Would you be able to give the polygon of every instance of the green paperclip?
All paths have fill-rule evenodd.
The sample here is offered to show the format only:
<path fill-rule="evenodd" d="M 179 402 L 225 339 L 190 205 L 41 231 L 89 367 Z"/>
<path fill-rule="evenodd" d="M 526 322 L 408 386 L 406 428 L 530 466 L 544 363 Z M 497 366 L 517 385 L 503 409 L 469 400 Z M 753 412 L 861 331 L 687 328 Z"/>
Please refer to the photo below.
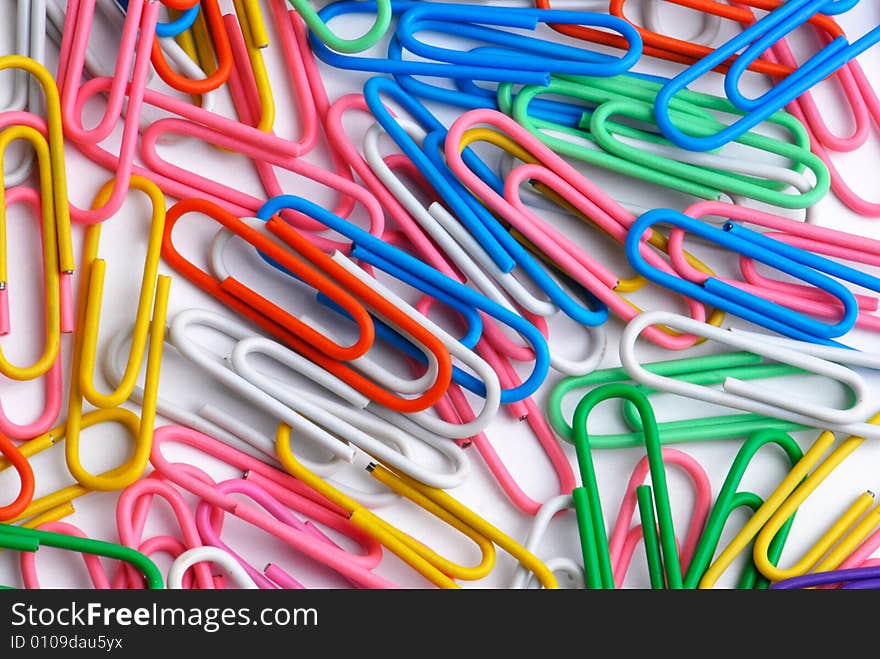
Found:
<path fill-rule="evenodd" d="M 765 501 L 759 496 L 751 492 L 738 490 L 744 474 L 755 455 L 761 448 L 769 444 L 775 444 L 783 450 L 793 468 L 803 456 L 803 452 L 795 440 L 788 434 L 773 430 L 765 430 L 751 436 L 743 445 L 735 458 L 708 518 L 702 535 L 684 579 L 684 588 L 696 588 L 712 561 L 725 526 L 733 511 L 742 507 L 757 511 Z M 739 589 L 766 589 L 770 582 L 760 574 L 753 562 L 749 561 L 743 571 L 738 584 Z M 794 520 L 793 514 L 778 532 L 771 544 L 768 557 L 774 565 L 778 562 Z"/>
<path fill-rule="evenodd" d="M 715 355 L 657 362 L 645 365 L 646 370 L 669 377 L 677 377 L 685 381 L 705 385 L 719 383 L 731 376 L 746 380 L 785 376 L 804 372 L 794 366 L 764 362 L 762 357 L 748 352 L 732 352 Z M 662 444 L 694 442 L 747 437 L 760 430 L 774 430 L 788 432 L 806 429 L 803 425 L 750 413 L 737 413 L 696 419 L 657 423 Z M 619 382 L 632 382 L 624 368 L 618 367 L 594 371 L 588 375 L 563 378 L 553 387 L 548 398 L 548 419 L 557 434 L 567 441 L 574 442 L 572 427 L 564 418 L 562 404 L 564 397 L 574 390 Z M 632 432 L 591 436 L 591 447 L 599 449 L 640 447 L 643 440 L 638 416 L 632 404 L 624 402 L 623 414 Z M 656 391 L 642 385 L 633 385 L 639 392 L 648 396 Z"/>
<path fill-rule="evenodd" d="M 128 547 L 108 542 L 4 524 L 0 524 L 0 547 L 21 551 L 35 552 L 42 546 L 53 547 L 81 553 L 85 553 L 123 561 L 135 567 L 143 574 L 150 589 L 164 589 L 162 574 L 156 565 L 143 553 Z"/>
<path fill-rule="evenodd" d="M 654 507 L 659 525 L 659 540 L 666 585 L 671 589 L 680 589 L 684 584 L 675 535 L 659 432 L 653 410 L 647 397 L 634 386 L 620 383 L 602 385 L 588 393 L 580 401 L 575 411 L 573 425 L 573 438 L 576 450 L 582 485 L 571 491 L 580 535 L 587 586 L 591 588 L 615 588 L 607 535 L 592 455 L 592 444 L 587 425 L 589 415 L 599 403 L 612 399 L 621 399 L 631 402 L 638 409 L 644 431 L 641 437 L 647 453 L 650 473 L 654 491 L 653 504 L 645 500 L 639 506 L 646 534 L 650 534 L 655 527 L 653 513 Z M 653 575 L 651 583 L 656 583 L 656 554 L 649 567 Z M 643 489 L 640 498 L 645 499 L 646 493 Z"/>
<path fill-rule="evenodd" d="M 782 208 L 808 208 L 823 198 L 830 188 L 830 175 L 826 166 L 810 149 L 809 137 L 802 124 L 793 116 L 785 112 L 776 113 L 766 121 L 779 126 L 793 135 L 791 143 L 753 132 L 746 133 L 736 141 L 740 144 L 779 156 L 794 163 L 792 171 L 801 175 L 807 168 L 815 173 L 816 183 L 806 192 L 786 194 L 787 183 L 675 160 L 620 141 L 614 136 L 618 135 L 677 149 L 658 132 L 651 132 L 608 119 L 613 116 L 623 116 L 638 125 L 654 125 L 652 104 L 661 85 L 635 76 L 624 75 L 606 79 L 577 76 L 554 76 L 548 86 L 527 85 L 513 96 L 512 85 L 503 82 L 498 89 L 499 107 L 513 117 L 546 145 L 557 152 L 625 175 L 644 180 L 703 199 L 716 200 L 723 194 L 743 196 Z M 742 113 L 725 99 L 707 94 L 685 91 L 678 95 L 672 108 L 673 114 L 697 134 L 713 134 L 723 125 L 711 112 Z M 584 101 L 595 108 L 585 108 L 578 126 L 568 126 L 529 115 L 529 103 L 538 96 L 545 94 L 562 95 Z M 599 149 L 568 140 L 557 135 L 569 135 L 595 144 Z"/>

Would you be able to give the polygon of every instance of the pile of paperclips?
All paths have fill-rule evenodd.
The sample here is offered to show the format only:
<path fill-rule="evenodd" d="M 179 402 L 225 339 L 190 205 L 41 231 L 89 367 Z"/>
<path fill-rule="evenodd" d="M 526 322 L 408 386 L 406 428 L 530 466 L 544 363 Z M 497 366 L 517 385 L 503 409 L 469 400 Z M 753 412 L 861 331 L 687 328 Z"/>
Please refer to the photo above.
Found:
<path fill-rule="evenodd" d="M 15 27 L 15 54 L 2 55 L 0 284 L 0 334 L 10 333 L 10 289 L 30 273 L 8 273 L 7 211 L 22 205 L 40 226 L 42 263 L 32 268 L 45 288 L 44 349 L 34 363 L 20 367 L 0 351 L 3 386 L 43 379 L 45 402 L 38 418 L 20 424 L 0 409 L 1 466 L 17 471 L 20 492 L 0 510 L 0 545 L 20 562 L 20 586 L 39 588 L 34 552 L 42 545 L 80 552 L 96 588 L 302 588 L 296 566 L 306 562 L 353 588 L 395 587 L 379 564 L 391 553 L 430 586 L 455 587 L 499 571 L 512 587 L 546 586 L 620 587 L 637 555 L 654 588 L 711 588 L 737 559 L 742 588 L 880 587 L 880 509 L 863 493 L 792 567 L 779 566 L 799 506 L 864 441 L 880 440 L 880 398 L 859 369 L 880 367 L 880 356 L 852 348 L 854 332 L 879 330 L 880 241 L 823 226 L 816 207 L 827 195 L 865 218 L 880 218 L 880 203 L 862 199 L 834 161 L 868 144 L 880 127 L 880 100 L 856 58 L 880 40 L 880 25 L 850 39 L 836 20 L 860 0 L 583 0 L 576 9 L 421 0 L 338 0 L 317 9 L 307 0 L 202 0 L 6 0 L 6 20 Z M 102 307 L 128 300 L 103 301 L 107 264 L 99 255 L 102 222 L 140 223 L 123 204 L 136 190 L 152 208 L 135 321 L 126 330 L 99 342 Z M 527 426 L 554 471 L 559 495 L 540 502 L 527 493 L 501 459 L 517 449 L 488 437 L 503 416 Z M 385 514 L 405 500 L 472 541 L 480 556 L 473 564 L 457 564 Z M 188 410 L 159 369 L 172 352 L 186 363 L 193 393 L 219 385 L 278 430 L 267 435 L 216 400 Z M 450 492 L 465 482 L 475 464 L 488 471 L 523 521 L 518 528 L 500 528 Z M 609 534 L 597 482 L 596 451 L 642 450 Z M 122 464 L 98 474 L 81 462 L 83 434 L 112 423 L 125 429 L 132 449 Z M 286 544 L 288 554 L 261 570 L 222 536 L 227 514 Z M 79 499 L 95 492 L 114 492 L 118 537 L 92 539 L 67 520 Z M 740 449 L 717 493 L 696 459 L 671 445 L 720 439 L 740 441 Z M 172 162 L 162 145 L 187 144 L 258 179 L 264 192 L 254 196 L 218 179 L 210 167 Z M 763 497 L 740 486 L 746 468 L 764 445 L 776 445 L 789 473 Z M 849 407 L 815 403 L 767 380 L 816 374 L 843 383 Z M 45 495 L 30 459 L 61 442 L 71 486 Z M 679 396 L 678 413 L 697 401 L 729 408 L 719 416 L 658 422 L 650 397 L 663 392 Z M 666 469 L 670 464 L 686 472 L 697 493 L 685 534 L 672 511 Z M 836 85 L 848 101 L 851 129 L 839 135 L 814 97 L 818 84 Z M 74 202 L 73 159 L 87 159 L 105 173 L 90 205 Z M 616 399 L 628 431 L 601 435 L 587 430 L 594 407 Z M 547 557 L 540 542 L 551 522 L 580 542 L 582 556 Z M 199 290 L 204 304 L 169 307 L 171 277 L 159 274 L 163 263 Z M 670 5 L 701 13 L 699 33 L 683 39 L 668 35 Z M 158 495 L 174 510 L 178 532 L 148 536 L 147 518 Z M 182 254 L 179 222 L 213 226 L 198 259 Z M 380 491 L 343 485 L 345 465 L 365 462 Z M 180 453 L 226 464 L 240 476 L 216 481 L 199 458 L 179 462 Z M 593 174 L 625 179 L 631 198 L 619 202 Z M 671 358 L 644 364 L 634 349 L 639 336 Z M 342 70 L 357 83 L 334 99 L 324 83 Z M 298 117 L 299 137 L 276 134 L 277 117 Z M 658 190 L 686 200 L 679 211 L 650 201 Z M 624 279 L 600 259 L 613 253 L 634 272 Z M 734 535 L 727 520 L 740 507 L 754 512 Z M 704 77 L 722 85 L 718 96 L 687 88 Z M 742 91 L 746 74 L 768 86 L 755 98 Z M 794 56 L 793 37 L 815 45 L 808 59 Z M 644 66 L 662 59 L 672 76 L 647 75 Z M 326 191 L 325 199 L 299 194 L 305 181 Z M 299 291 L 299 305 L 280 303 L 279 289 Z M 60 363 L 66 334 L 73 338 L 71 363 Z M 57 44 L 57 70 L 48 70 L 49 41 Z M 270 60 L 280 64 L 284 81 L 270 81 Z M 161 553 L 173 559 L 167 574 L 153 559 Z M 240 261 L 260 276 L 245 280 Z M 805 450 L 789 433 L 804 432 Z"/>

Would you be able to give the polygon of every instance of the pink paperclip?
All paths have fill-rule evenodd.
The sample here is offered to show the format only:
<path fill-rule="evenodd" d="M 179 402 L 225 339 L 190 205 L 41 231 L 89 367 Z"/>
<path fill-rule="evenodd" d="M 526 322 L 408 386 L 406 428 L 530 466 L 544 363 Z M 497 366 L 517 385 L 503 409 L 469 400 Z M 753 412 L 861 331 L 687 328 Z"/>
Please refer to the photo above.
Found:
<path fill-rule="evenodd" d="M 8 418 L 0 401 L 0 432 L 12 439 L 22 440 L 29 439 L 42 435 L 53 427 L 59 416 L 63 394 L 61 349 L 60 348 L 56 359 L 45 375 L 44 384 L 44 394 L 45 402 L 43 410 L 37 419 L 25 424 L 18 424 Z M 6 191 L 7 207 L 20 202 L 28 205 L 34 214 L 42 237 L 42 210 L 40 197 L 37 191 L 31 188 L 15 187 Z M 2 300 L 0 308 L 6 310 L 5 328 L 0 334 L 9 333 L 8 304 L 8 285 L 0 293 Z M 59 290 L 59 304 L 64 306 L 63 296 Z M 62 312 L 62 318 L 66 315 Z"/>
<path fill-rule="evenodd" d="M 36 552 L 23 551 L 19 553 L 20 568 L 25 588 L 30 589 L 41 589 L 36 567 Z M 100 559 L 97 555 L 85 553 L 81 555 L 95 589 L 110 589 L 111 585 Z M 60 521 L 46 522 L 39 526 L 38 530 L 64 534 L 81 538 L 89 538 L 86 534 L 77 527 L 69 523 Z"/>
<path fill-rule="evenodd" d="M 765 235 L 814 253 L 872 266 L 880 266 L 880 241 L 832 229 L 804 223 L 753 209 L 721 202 L 707 201 L 692 205 L 683 213 L 695 218 L 714 216 L 750 223 L 772 231 Z M 785 306 L 821 317 L 831 318 L 840 317 L 840 302 L 823 290 L 802 284 L 780 281 L 761 275 L 752 259 L 741 255 L 738 262 L 745 281 L 724 279 L 727 283 L 763 296 Z M 706 275 L 688 264 L 683 252 L 684 232 L 674 228 L 669 235 L 668 250 L 671 264 L 681 276 L 693 281 L 703 281 Z M 860 311 L 855 326 L 875 331 L 880 330 L 880 317 L 869 314 L 880 307 L 880 300 L 876 297 L 854 294 Z"/>
<path fill-rule="evenodd" d="M 519 185 L 534 179 L 548 186 L 618 241 L 623 242 L 627 229 L 636 218 L 589 181 L 512 119 L 494 110 L 479 109 L 466 112 L 454 122 L 447 135 L 445 149 L 448 165 L 464 184 L 500 216 L 560 265 L 571 278 L 586 288 L 624 320 L 631 320 L 639 311 L 613 291 L 619 278 L 587 254 L 563 234 L 532 211 L 519 197 Z M 524 164 L 513 168 L 505 182 L 505 193 L 503 197 L 496 192 L 464 163 L 461 153 L 462 138 L 467 129 L 482 124 L 488 124 L 505 133 L 531 153 L 542 165 Z M 692 335 L 672 335 L 652 326 L 643 333 L 646 338 L 667 349 L 682 349 L 692 346 L 698 339 Z M 702 322 L 706 320 L 706 308 L 694 300 L 684 298 L 693 318 Z M 656 253 L 650 256 L 655 267 L 671 272 L 669 265 Z"/>
<path fill-rule="evenodd" d="M 649 470 L 648 459 L 646 455 L 637 463 L 628 482 L 615 523 L 609 538 L 609 548 L 616 588 L 622 587 L 635 549 L 642 537 L 642 525 L 630 526 L 636 509 L 637 501 L 636 489 L 643 484 Z M 662 448 L 664 463 L 678 466 L 687 474 L 693 484 L 695 496 L 692 513 L 684 543 L 680 550 L 682 570 L 686 571 L 695 552 L 704 528 L 713 501 L 710 482 L 701 465 L 688 454 L 673 448 Z"/>
<path fill-rule="evenodd" d="M 120 209 L 127 193 L 137 147 L 141 112 L 150 64 L 150 56 L 159 8 L 159 2 L 140 0 L 130 2 L 124 23 L 116 66 L 103 117 L 95 128 L 85 129 L 81 123 L 83 99 L 81 84 L 84 73 L 86 51 L 91 29 L 96 0 L 70 0 L 67 7 L 57 75 L 65 135 L 77 145 L 97 144 L 108 137 L 118 123 L 123 113 L 123 105 L 127 99 L 120 150 L 114 169 L 116 182 L 108 201 L 99 208 L 86 210 L 70 205 L 71 219 L 82 224 L 92 224 L 106 220 Z"/>
<path fill-rule="evenodd" d="M 117 527 L 121 544 L 137 549 L 149 557 L 154 551 L 169 551 L 175 557 L 187 549 L 203 546 L 193 515 L 179 491 L 162 479 L 155 472 L 148 477 L 135 482 L 123 490 L 117 502 L 116 513 Z M 151 538 L 144 541 L 143 533 L 150 507 L 155 496 L 159 496 L 169 504 L 180 528 L 183 542 L 171 543 L 168 539 L 177 540 L 168 536 L 159 536 L 158 540 Z M 113 581 L 113 588 L 124 588 L 139 589 L 144 587 L 143 579 L 133 567 L 122 563 Z M 199 589 L 214 589 L 214 583 L 209 566 L 205 563 L 200 563 L 193 566 L 195 582 Z"/>
<path fill-rule="evenodd" d="M 302 585 L 274 563 L 272 573 L 280 576 L 287 585 L 274 583 L 271 577 L 260 572 L 224 542 L 221 537 L 223 518 L 212 513 L 219 510 L 206 501 L 201 501 L 196 508 L 196 521 L 200 533 L 205 542 L 226 551 L 237 560 L 261 589 L 274 589 L 281 585 L 286 588 L 303 589 Z M 305 523 L 293 514 L 286 506 L 276 499 L 267 491 L 251 480 L 239 479 L 231 479 L 214 485 L 218 490 L 226 494 L 243 494 L 258 504 L 279 521 L 334 547 L 341 549 L 314 525 Z"/>
<path fill-rule="evenodd" d="M 161 452 L 164 443 L 180 443 L 193 447 L 236 467 L 258 473 L 272 480 L 274 469 L 237 450 L 194 430 L 180 426 L 165 426 L 155 430 L 151 456 L 152 464 L 165 478 L 213 505 L 276 536 L 304 555 L 337 571 L 341 575 L 364 588 L 386 588 L 395 587 L 393 583 L 371 571 L 381 556 L 381 548 L 366 554 L 349 553 L 281 522 L 258 508 L 217 490 L 209 483 L 179 469 L 177 465 L 170 464 Z M 291 478 L 300 494 L 305 494 L 309 489 L 303 483 Z M 312 491 L 312 501 L 319 501 L 324 498 Z"/>

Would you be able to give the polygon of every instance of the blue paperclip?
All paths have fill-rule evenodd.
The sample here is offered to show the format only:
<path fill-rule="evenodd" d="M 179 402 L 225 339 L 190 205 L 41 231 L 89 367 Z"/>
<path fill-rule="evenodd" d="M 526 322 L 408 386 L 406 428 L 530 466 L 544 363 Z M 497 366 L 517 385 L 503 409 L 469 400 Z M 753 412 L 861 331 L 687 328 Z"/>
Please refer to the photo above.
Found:
<path fill-rule="evenodd" d="M 708 151 L 722 146 L 736 139 L 763 121 L 880 40 L 880 25 L 852 44 L 843 37 L 836 38 L 797 70 L 788 76 L 773 89 L 757 99 L 748 99 L 742 96 L 738 88 L 740 78 L 748 66 L 778 40 L 818 13 L 839 14 L 856 5 L 859 0 L 790 0 L 670 80 L 658 93 L 655 108 L 655 119 L 663 134 L 680 147 L 695 151 Z M 731 65 L 724 83 L 726 93 L 730 101 L 747 112 L 745 116 L 713 135 L 696 137 L 688 134 L 674 124 L 670 116 L 669 104 L 675 95 L 703 75 L 744 50 Z"/>
<path fill-rule="evenodd" d="M 627 71 L 639 60 L 642 50 L 642 39 L 633 24 L 611 15 L 589 12 L 439 3 L 431 2 L 418 2 L 403 13 L 398 22 L 396 33 L 403 47 L 414 54 L 427 59 L 461 65 L 471 65 L 475 62 L 491 68 L 511 68 L 578 75 L 613 75 Z M 486 25 L 535 30 L 539 23 L 586 25 L 613 30 L 621 34 L 630 46 L 627 52 L 619 58 L 581 48 L 496 29 Z M 502 47 L 463 51 L 427 44 L 414 38 L 419 31 L 450 32 L 456 37 L 469 38 Z"/>
<path fill-rule="evenodd" d="M 310 35 L 310 42 L 316 55 L 325 62 L 338 68 L 385 73 L 393 75 L 414 75 L 516 82 L 522 84 L 547 84 L 551 72 L 591 73 L 597 75 L 613 75 L 630 69 L 641 55 L 642 43 L 637 31 L 627 21 L 603 14 L 520 8 L 504 8 L 473 5 L 454 5 L 455 12 L 449 15 L 446 22 L 455 21 L 457 35 L 499 45 L 508 45 L 502 57 L 495 48 L 487 59 L 482 52 L 435 49 L 439 59 L 428 56 L 429 61 L 405 60 L 401 57 L 377 58 L 351 56 L 332 51 L 314 35 Z M 533 30 L 540 22 L 545 22 L 601 25 L 622 33 L 632 46 L 623 57 L 618 58 L 523 35 L 471 24 L 471 21 Z M 411 30 L 430 29 L 435 23 L 440 27 L 444 22 L 426 20 L 423 14 L 437 8 L 437 14 L 444 14 L 447 4 L 404 0 L 391 3 L 393 14 L 400 17 L 395 35 L 398 49 L 411 42 L 419 52 L 435 48 L 413 38 Z M 344 0 L 326 6 L 319 14 L 325 22 L 342 14 L 375 12 L 375 2 L 356 2 Z"/>
<path fill-rule="evenodd" d="M 795 247 L 730 222 L 719 228 L 671 209 L 654 209 L 643 214 L 629 229 L 625 243 L 626 256 L 636 272 L 656 283 L 691 298 L 729 312 L 749 321 L 795 339 L 847 348 L 833 339 L 852 330 L 858 315 L 858 305 L 852 292 L 833 277 L 880 291 L 880 279 Z M 657 223 L 678 227 L 719 245 L 761 262 L 821 289 L 839 300 L 843 309 L 843 317 L 834 324 L 824 323 L 743 290 L 711 276 L 699 284 L 660 270 L 648 263 L 641 254 L 645 232 Z"/>
<path fill-rule="evenodd" d="M 562 312 L 583 325 L 593 326 L 605 323 L 609 315 L 607 306 L 581 286 L 577 289 L 586 292 L 584 305 L 579 302 L 563 288 L 535 257 L 469 192 L 446 166 L 442 148 L 446 138 L 446 130 L 430 132 L 423 140 L 424 151 L 446 178 L 449 184 L 481 220 L 487 228 L 515 260 L 519 266 L 539 287 Z M 504 183 L 491 168 L 470 149 L 465 149 L 463 156 L 468 166 L 500 195 L 504 195 Z"/>
<path fill-rule="evenodd" d="M 175 20 L 167 22 L 160 22 L 156 24 L 155 32 L 157 37 L 175 37 L 187 30 L 193 25 L 199 13 L 199 2 L 195 5 L 181 12 L 180 16 Z M 128 8 L 128 0 L 116 0 L 117 4 L 126 12 Z"/>
<path fill-rule="evenodd" d="M 446 165 L 441 153 L 441 147 L 447 133 L 446 129 L 426 107 L 391 80 L 377 77 L 369 80 L 364 86 L 364 97 L 373 115 L 444 200 L 451 210 L 474 235 L 489 255 L 504 272 L 509 272 L 516 266 L 521 267 L 565 314 L 581 324 L 595 327 L 608 319 L 608 307 L 592 297 L 588 300 L 589 308 L 569 295 L 538 261 L 491 214 L 458 180 Z M 405 108 L 427 132 L 421 148 L 404 130 L 382 102 L 382 93 L 392 98 Z M 503 190 L 503 184 L 489 167 L 467 148 L 464 155 L 468 165 L 477 171 L 478 175 L 493 183 L 496 190 Z"/>
<path fill-rule="evenodd" d="M 532 371 L 520 385 L 502 391 L 502 402 L 514 402 L 531 396 L 540 387 L 547 375 L 550 363 L 549 350 L 545 339 L 535 326 L 519 315 L 509 310 L 470 288 L 450 278 L 416 258 L 370 234 L 352 223 L 339 217 L 330 211 L 304 198 L 291 195 L 281 195 L 269 199 L 259 210 L 256 217 L 265 221 L 282 210 L 289 209 L 305 214 L 351 240 L 354 245 L 353 256 L 387 272 L 404 275 L 406 282 L 422 290 L 432 287 L 441 291 L 469 306 L 485 313 L 511 328 L 532 346 L 535 357 Z"/>

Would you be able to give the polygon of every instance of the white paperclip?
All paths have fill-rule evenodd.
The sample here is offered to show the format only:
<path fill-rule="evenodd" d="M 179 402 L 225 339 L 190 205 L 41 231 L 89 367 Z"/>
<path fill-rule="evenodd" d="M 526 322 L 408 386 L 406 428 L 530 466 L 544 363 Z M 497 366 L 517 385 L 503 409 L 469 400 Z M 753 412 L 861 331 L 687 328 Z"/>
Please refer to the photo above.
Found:
<path fill-rule="evenodd" d="M 523 545 L 526 550 L 535 554 L 545 534 L 551 521 L 559 512 L 574 508 L 571 494 L 555 496 L 544 503 L 533 518 L 528 534 Z M 585 587 L 585 574 L 582 566 L 572 559 L 564 557 L 555 557 L 542 560 L 553 573 L 561 573 L 567 576 L 572 588 L 581 589 Z M 525 589 L 529 588 L 533 580 L 531 572 L 521 565 L 517 565 L 510 585 L 510 589 Z"/>
<path fill-rule="evenodd" d="M 171 564 L 167 577 L 167 589 L 183 589 L 183 577 L 187 570 L 197 563 L 210 562 L 217 564 L 224 570 L 241 589 L 259 589 L 259 587 L 236 559 L 226 551 L 214 546 L 202 546 L 189 549 L 180 554 Z"/>
<path fill-rule="evenodd" d="M 640 314 L 628 323 L 621 335 L 620 346 L 621 363 L 632 379 L 650 388 L 812 427 L 818 427 L 864 437 L 880 437 L 880 427 L 865 422 L 877 409 L 877 402 L 871 394 L 871 388 L 862 376 L 842 364 L 880 369 L 880 356 L 841 348 L 822 346 L 780 337 L 767 337 L 749 332 L 721 329 L 671 312 L 653 311 Z M 642 330 L 651 325 L 665 325 L 673 329 L 706 338 L 738 350 L 743 350 L 841 382 L 851 390 L 855 399 L 853 406 L 844 410 L 805 401 L 789 392 L 778 391 L 753 381 L 746 382 L 735 378 L 725 378 L 721 391 L 652 373 L 643 367 L 635 353 L 635 343 Z"/>

